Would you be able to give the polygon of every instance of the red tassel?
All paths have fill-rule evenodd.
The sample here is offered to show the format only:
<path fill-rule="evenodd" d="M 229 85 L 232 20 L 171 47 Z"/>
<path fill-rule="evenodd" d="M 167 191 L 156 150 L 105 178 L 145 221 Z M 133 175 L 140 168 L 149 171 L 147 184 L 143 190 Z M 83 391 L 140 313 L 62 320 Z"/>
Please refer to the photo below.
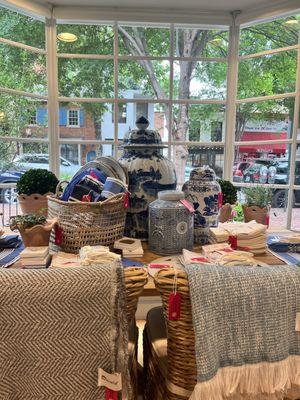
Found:
<path fill-rule="evenodd" d="M 265 223 L 268 227 L 269 228 L 270 221 L 270 217 L 268 213 L 266 216 Z"/>
<path fill-rule="evenodd" d="M 200 262 L 205 262 L 209 263 L 208 259 L 204 257 L 195 257 L 191 258 L 191 261 Z"/>
<path fill-rule="evenodd" d="M 56 245 L 60 246 L 62 242 L 63 230 L 62 228 L 57 225 L 55 228 L 55 245 Z"/>
<path fill-rule="evenodd" d="M 105 400 L 118 400 L 118 392 L 110 389 L 108 388 L 106 388 L 105 393 Z"/>
<path fill-rule="evenodd" d="M 223 203 L 223 194 L 224 193 L 220 192 L 218 194 L 218 208 L 220 209 L 222 207 Z"/>
<path fill-rule="evenodd" d="M 169 297 L 169 308 L 168 319 L 171 321 L 176 321 L 180 319 L 181 299 L 181 293 L 177 292 L 175 293 L 171 293 Z"/>
<path fill-rule="evenodd" d="M 83 195 L 82 200 L 82 202 L 91 202 L 91 197 L 88 193 L 87 195 Z"/>
<path fill-rule="evenodd" d="M 129 192 L 126 192 L 124 198 L 124 206 L 126 209 L 129 208 Z"/>
<path fill-rule="evenodd" d="M 96 180 L 98 181 L 98 178 L 94 171 L 95 170 L 91 170 L 90 172 L 90 176 Z"/>
<path fill-rule="evenodd" d="M 234 251 L 235 250 L 237 249 L 237 237 L 235 236 L 229 236 L 229 243 Z"/>

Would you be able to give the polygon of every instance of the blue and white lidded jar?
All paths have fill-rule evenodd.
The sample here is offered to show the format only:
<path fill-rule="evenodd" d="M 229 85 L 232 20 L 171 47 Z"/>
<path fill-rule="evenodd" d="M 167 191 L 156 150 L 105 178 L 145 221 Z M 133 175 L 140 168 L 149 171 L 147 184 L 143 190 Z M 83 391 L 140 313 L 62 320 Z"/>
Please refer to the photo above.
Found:
<path fill-rule="evenodd" d="M 194 218 L 194 227 L 195 243 L 206 244 L 209 242 L 209 227 L 218 227 L 219 210 L 218 201 L 219 197 L 219 193 L 221 193 L 221 187 L 217 181 L 215 172 L 208 166 L 203 166 L 192 170 L 190 174 L 190 179 L 184 184 L 182 189 L 185 194 L 186 199 L 194 206 L 195 213 Z"/>
<path fill-rule="evenodd" d="M 137 129 L 129 131 L 124 140 L 124 152 L 119 161 L 128 171 L 129 181 L 129 207 L 127 211 L 125 231 L 126 236 L 137 238 L 144 240 L 148 240 L 148 205 L 156 199 L 159 191 L 176 189 L 177 182 L 175 168 L 172 162 L 163 155 L 163 150 L 164 146 L 160 135 L 157 131 L 148 129 L 149 121 L 144 117 L 140 117 L 136 122 Z"/>
<path fill-rule="evenodd" d="M 194 216 L 193 212 L 189 211 L 181 201 L 184 200 L 184 193 L 180 191 L 172 190 L 168 191 L 162 191 L 158 193 L 158 199 L 152 202 L 149 206 L 149 250 L 155 253 L 163 255 L 176 254 L 181 253 L 183 249 L 187 249 L 192 250 L 194 241 Z"/>

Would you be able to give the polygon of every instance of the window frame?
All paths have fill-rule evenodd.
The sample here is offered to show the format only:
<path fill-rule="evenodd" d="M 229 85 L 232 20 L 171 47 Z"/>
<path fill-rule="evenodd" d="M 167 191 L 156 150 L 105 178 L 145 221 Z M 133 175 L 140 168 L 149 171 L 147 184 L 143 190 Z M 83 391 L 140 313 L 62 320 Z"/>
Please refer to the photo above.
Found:
<path fill-rule="evenodd" d="M 74 108 L 69 108 L 71 109 L 67 109 L 67 121 L 66 126 L 70 128 L 80 128 L 80 109 Z M 74 119 L 74 116 L 70 116 L 70 113 L 74 113 L 75 111 L 77 114 L 77 124 L 70 124 L 70 119 Z"/>

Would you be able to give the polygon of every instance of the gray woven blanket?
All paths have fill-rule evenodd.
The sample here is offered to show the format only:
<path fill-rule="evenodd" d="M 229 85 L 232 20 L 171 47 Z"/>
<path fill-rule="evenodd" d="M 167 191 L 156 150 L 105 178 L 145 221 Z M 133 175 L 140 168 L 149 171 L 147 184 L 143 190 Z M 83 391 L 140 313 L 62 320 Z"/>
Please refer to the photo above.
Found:
<path fill-rule="evenodd" d="M 0 400 L 97 400 L 105 398 L 104 388 L 98 388 L 98 368 L 102 368 L 108 373 L 121 372 L 123 376 L 124 398 L 126 398 L 128 378 L 127 350 L 128 346 L 125 303 L 125 293 L 122 268 L 119 264 L 65 269 L 41 270 L 0 270 Z"/>
<path fill-rule="evenodd" d="M 197 384 L 190 399 L 202 399 L 219 400 L 224 399 L 235 393 L 257 394 L 282 392 L 294 385 L 300 385 L 300 332 L 296 330 L 297 312 L 300 313 L 300 268 L 287 266 L 241 267 L 206 266 L 193 264 L 185 267 L 188 276 L 195 332 L 195 344 L 197 368 Z"/>

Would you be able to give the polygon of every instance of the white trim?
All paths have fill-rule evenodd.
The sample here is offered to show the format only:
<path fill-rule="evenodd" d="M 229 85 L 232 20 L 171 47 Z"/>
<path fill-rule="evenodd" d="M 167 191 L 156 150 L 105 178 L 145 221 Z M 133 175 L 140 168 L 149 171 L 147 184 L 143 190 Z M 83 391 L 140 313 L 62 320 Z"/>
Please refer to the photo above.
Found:
<path fill-rule="evenodd" d="M 15 89 L 0 87 L 0 93 L 5 93 L 13 95 L 18 95 L 24 97 L 28 97 L 36 99 L 48 101 L 48 96 L 42 95 L 36 93 L 32 93 Z"/>
<path fill-rule="evenodd" d="M 30 52 L 45 55 L 46 53 L 47 52 L 43 49 L 38 48 L 21 43 L 17 42 L 4 38 L 0 37 L 0 43 L 1 43 L 12 46 L 17 47 Z"/>
<path fill-rule="evenodd" d="M 299 47 L 299 45 L 297 43 L 296 45 L 286 46 L 286 47 L 274 49 L 263 51 L 256 53 L 244 55 L 240 55 L 239 57 L 239 61 L 249 59 L 260 57 L 268 55 L 276 54 L 282 52 L 293 50 L 297 50 Z"/>
<path fill-rule="evenodd" d="M 243 11 L 237 18 L 237 23 L 241 24 L 243 27 L 267 21 L 278 18 L 280 16 L 290 15 L 293 13 L 297 13 L 297 10 L 300 10 L 299 4 L 299 0 L 273 0 L 272 6 L 268 3 L 263 2 L 260 6 Z"/>
<path fill-rule="evenodd" d="M 178 23 L 194 24 L 214 27 L 216 25 L 225 29 L 230 25 L 231 21 L 229 13 L 225 12 L 220 12 L 202 11 L 196 8 L 187 10 L 184 6 L 180 9 L 171 8 L 167 9 L 159 8 L 160 9 L 154 8 L 150 6 L 145 8 L 139 7 L 104 7 L 88 6 L 84 7 L 80 6 L 74 6 L 70 7 L 66 6 L 55 6 L 53 9 L 53 15 L 56 19 L 68 21 L 74 21 L 78 20 L 87 21 L 113 21 L 117 20 L 123 23 L 137 21 L 138 24 L 149 23 L 159 24 Z"/>
<path fill-rule="evenodd" d="M 59 134 L 59 121 L 58 98 L 58 72 L 56 50 L 56 20 L 52 18 L 50 19 L 46 19 L 46 35 L 47 67 L 48 101 L 48 121 L 49 143 L 49 168 L 59 177 L 60 165 L 60 157 L 58 140 Z"/>
<path fill-rule="evenodd" d="M 8 136 L 0 136 L 0 140 L 2 141 L 11 142 L 30 143 L 49 143 L 49 139 L 47 138 L 43 138 L 29 137 L 31 138 L 26 137 Z"/>
<path fill-rule="evenodd" d="M 119 104 L 117 100 L 119 96 L 118 75 L 118 51 L 119 38 L 118 31 L 118 24 L 116 21 L 114 24 L 114 104 L 113 102 L 114 110 L 114 145 L 113 149 L 114 157 L 117 158 L 118 150 L 117 142 L 118 142 L 118 135 L 119 113 Z"/>
<path fill-rule="evenodd" d="M 296 92 L 289 92 L 291 93 L 278 94 L 265 96 L 261 96 L 250 98 L 237 99 L 236 102 L 237 104 L 244 103 L 251 103 L 264 101 L 276 99 L 282 99 L 286 98 L 295 97 L 296 96 Z"/>
<path fill-rule="evenodd" d="M 244 183 L 232 182 L 235 187 L 253 187 L 254 185 L 256 186 L 265 187 L 273 189 L 286 189 L 288 190 L 290 186 L 289 184 L 284 185 L 284 184 L 268 184 L 254 183 L 256 184 L 250 183 Z"/>
<path fill-rule="evenodd" d="M 234 141 L 235 135 L 236 113 L 236 99 L 237 93 L 238 71 L 238 60 L 240 27 L 235 23 L 236 17 L 233 13 L 232 20 L 232 26 L 230 27 L 229 38 L 229 59 L 227 73 L 227 92 L 226 113 L 226 117 L 225 121 L 226 125 L 225 136 L 225 148 L 224 161 L 225 159 L 223 170 L 224 179 L 231 181 L 234 161 Z"/>
<path fill-rule="evenodd" d="M 78 108 L 69 108 L 71 109 L 67 109 L 67 119 L 66 126 L 72 128 L 80 128 L 80 109 Z M 70 119 L 70 111 L 74 112 L 75 110 L 77 113 L 77 119 L 78 123 L 76 124 L 71 124 L 69 123 Z"/>
<path fill-rule="evenodd" d="M 35 16 L 34 17 L 45 22 L 45 17 L 51 18 L 51 8 L 50 4 L 46 6 L 42 5 L 37 2 L 33 0 L 0 0 L 0 5 L 1 5 L 11 10 L 22 14 L 31 17 Z"/>

